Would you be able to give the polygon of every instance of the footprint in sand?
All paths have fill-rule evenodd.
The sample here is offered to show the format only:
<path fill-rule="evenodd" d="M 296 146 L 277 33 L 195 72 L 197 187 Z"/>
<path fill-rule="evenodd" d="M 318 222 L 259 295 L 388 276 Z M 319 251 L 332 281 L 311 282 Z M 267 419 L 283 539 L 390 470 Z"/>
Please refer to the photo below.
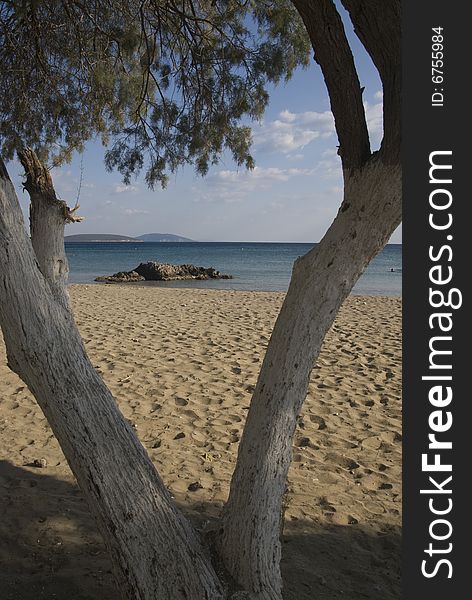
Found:
<path fill-rule="evenodd" d="M 213 403 L 211 399 L 204 396 L 197 396 L 194 398 L 194 402 L 199 405 L 202 406 L 208 406 L 212 404 Z"/>
<path fill-rule="evenodd" d="M 341 512 L 336 512 L 330 515 L 330 519 L 333 524 L 340 525 L 353 525 L 358 524 L 359 520 L 355 517 L 349 514 Z"/>
<path fill-rule="evenodd" d="M 328 462 L 347 470 L 350 471 L 357 469 L 360 465 L 356 461 L 351 458 L 340 455 L 336 453 L 328 452 L 325 457 L 325 462 L 328 463 Z"/>
<path fill-rule="evenodd" d="M 308 415 L 309 420 L 315 425 L 315 429 L 322 430 L 327 428 L 327 426 L 325 421 L 323 417 L 316 415 Z"/>
<path fill-rule="evenodd" d="M 379 436 L 369 436 L 371 437 L 364 438 L 361 442 L 362 447 L 372 450 L 379 450 L 381 446 L 382 442 Z"/>
<path fill-rule="evenodd" d="M 242 419 L 241 417 L 237 415 L 231 414 L 232 415 L 227 415 L 228 419 L 233 423 L 239 423 L 243 420 Z"/>
<path fill-rule="evenodd" d="M 227 426 L 232 424 L 232 422 L 226 419 L 217 418 L 212 420 L 211 424 L 215 426 Z"/>
<path fill-rule="evenodd" d="M 208 440 L 206 435 L 203 432 L 199 431 L 193 431 L 190 436 L 195 445 L 199 447 L 203 447 L 207 445 Z"/>
<path fill-rule="evenodd" d="M 188 405 L 188 400 L 184 398 L 178 397 L 176 397 L 174 401 L 177 406 L 184 406 Z"/>
<path fill-rule="evenodd" d="M 378 502 L 367 500 L 362 502 L 361 501 L 362 506 L 370 513 L 376 515 L 380 515 L 385 513 L 385 510 L 383 506 Z"/>
<path fill-rule="evenodd" d="M 191 419 L 192 420 L 199 419 L 199 415 L 194 411 L 190 409 L 188 409 L 182 411 L 182 415 L 183 415 Z"/>

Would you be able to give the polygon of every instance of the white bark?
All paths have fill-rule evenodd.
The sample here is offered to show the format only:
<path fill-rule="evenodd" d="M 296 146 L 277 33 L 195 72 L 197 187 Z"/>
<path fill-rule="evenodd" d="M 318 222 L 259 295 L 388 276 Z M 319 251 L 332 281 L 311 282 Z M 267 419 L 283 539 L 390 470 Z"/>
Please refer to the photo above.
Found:
<path fill-rule="evenodd" d="M 54 432 L 95 516 L 111 555 L 119 587 L 126 599 L 153 600 L 215 600 L 223 597 L 222 587 L 195 531 L 175 506 L 168 492 L 132 428 L 122 416 L 112 395 L 89 361 L 71 313 L 51 291 L 51 286 L 41 274 L 29 239 L 26 234 L 19 204 L 5 168 L 0 159 L 0 322 L 6 343 L 9 366 L 24 380 L 37 400 Z"/>
<path fill-rule="evenodd" d="M 376 154 L 362 169 L 345 171 L 345 198 L 337 216 L 320 244 L 295 263 L 291 283 L 272 335 L 254 393 L 240 445 L 237 464 L 232 480 L 229 499 L 224 511 L 219 547 L 226 567 L 238 583 L 260 600 L 280 600 L 282 596 L 282 582 L 280 573 L 282 512 L 282 500 L 292 453 L 292 441 L 299 412 L 306 396 L 310 375 L 324 338 L 342 303 L 373 256 L 382 249 L 401 219 L 401 169 L 399 165 L 384 165 Z"/>
<path fill-rule="evenodd" d="M 68 296 L 66 288 L 69 271 L 68 262 L 64 246 L 64 230 L 66 222 L 76 222 L 83 219 L 74 215 L 75 209 L 71 210 L 64 201 L 57 199 L 50 174 L 46 166 L 40 161 L 32 150 L 28 148 L 19 153 L 19 158 L 25 170 L 26 181 L 24 185 L 30 196 L 30 229 L 32 246 L 41 271 L 48 283 L 55 298 L 65 306 L 68 306 Z"/>

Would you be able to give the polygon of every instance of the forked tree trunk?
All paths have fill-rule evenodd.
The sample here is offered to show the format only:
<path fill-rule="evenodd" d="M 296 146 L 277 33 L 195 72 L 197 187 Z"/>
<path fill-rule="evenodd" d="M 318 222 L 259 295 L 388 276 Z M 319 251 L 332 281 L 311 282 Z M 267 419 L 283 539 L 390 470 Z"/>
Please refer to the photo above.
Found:
<path fill-rule="evenodd" d="M 52 293 L 51 286 L 40 272 L 33 249 L 25 231 L 21 212 L 14 189 L 3 164 L 0 159 L 0 322 L 7 348 L 8 364 L 27 384 L 44 413 L 96 518 L 111 556 L 119 588 L 125 598 L 136 600 L 214 600 L 223 598 L 223 589 L 195 531 L 177 508 L 135 433 L 120 412 L 112 395 L 89 361 L 72 315 L 61 299 Z"/>
<path fill-rule="evenodd" d="M 26 235 L 13 187 L 3 166 L 0 170 L 0 323 L 4 332 L 10 366 L 27 383 L 45 414 L 98 521 L 111 555 L 120 588 L 127 599 L 223 599 L 223 588 L 194 530 L 177 509 L 130 425 L 123 419 L 109 390 L 90 364 L 69 309 L 51 293 L 51 288 L 39 271 L 32 248 Z M 239 585 L 259 600 L 281 599 L 280 554 L 281 505 L 290 461 L 292 440 L 298 414 L 306 395 L 310 373 L 322 342 L 340 306 L 369 261 L 381 249 L 400 220 L 400 166 L 384 165 L 376 154 L 361 170 L 345 172 L 345 199 L 336 218 L 320 245 L 295 263 L 291 284 L 273 333 L 254 394 L 240 446 L 238 461 L 223 519 L 223 533 L 218 543 L 226 566 Z"/>
<path fill-rule="evenodd" d="M 333 0 L 292 0 L 302 17 L 327 84 L 339 140 L 345 183 L 344 200 L 338 215 L 320 244 L 295 263 L 291 284 L 272 335 L 255 391 L 239 449 L 237 465 L 217 542 L 223 559 L 232 577 L 257 600 L 281 600 L 280 556 L 281 509 L 297 416 L 306 395 L 310 373 L 325 336 L 339 308 L 369 261 L 382 248 L 401 219 L 401 191 L 399 107 L 399 0 L 385 0 L 380 4 L 374 0 L 340 0 L 349 10 L 358 35 L 372 57 L 382 79 L 386 101 L 384 107 L 384 137 L 381 152 L 371 155 L 359 81 L 347 39 Z M 64 220 L 58 199 L 47 197 L 49 181 L 44 171 L 31 169 L 33 183 L 47 182 L 39 191 L 27 179 L 27 188 L 37 201 L 38 213 L 32 207 L 32 237 L 36 256 L 24 229 L 18 202 L 5 169 L 0 160 L 0 324 L 3 330 L 10 367 L 26 382 L 44 412 L 95 515 L 112 558 L 119 586 L 128 600 L 217 600 L 226 594 L 194 530 L 177 509 L 137 437 L 119 411 L 113 397 L 88 360 L 63 291 L 68 272 L 62 241 Z"/>
<path fill-rule="evenodd" d="M 281 548 L 280 535 L 283 522 L 282 501 L 292 454 L 292 443 L 298 415 L 306 396 L 310 375 L 324 338 L 342 303 L 373 256 L 382 249 L 401 220 L 401 166 L 384 164 L 377 153 L 361 169 L 345 171 L 345 197 L 336 218 L 321 242 L 306 255 L 295 262 L 290 286 L 272 334 L 251 403 L 239 449 L 237 464 L 232 480 L 229 500 L 225 507 L 219 541 L 219 549 L 229 572 L 243 588 L 252 592 L 257 600 L 280 600 L 282 596 L 282 583 L 280 571 Z"/>

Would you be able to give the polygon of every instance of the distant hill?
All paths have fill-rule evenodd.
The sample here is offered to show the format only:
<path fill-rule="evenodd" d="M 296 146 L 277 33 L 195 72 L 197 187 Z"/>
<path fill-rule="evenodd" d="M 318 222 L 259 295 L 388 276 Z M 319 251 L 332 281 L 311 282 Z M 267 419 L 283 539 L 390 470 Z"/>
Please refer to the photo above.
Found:
<path fill-rule="evenodd" d="M 166 233 L 150 233 L 141 235 L 136 239 L 146 242 L 193 242 L 194 240 L 184 237 L 172 234 Z"/>
<path fill-rule="evenodd" d="M 85 234 L 69 235 L 64 238 L 66 243 L 71 242 L 75 243 L 82 242 L 86 243 L 103 242 L 193 242 L 194 240 L 184 237 L 172 234 L 164 233 L 150 233 L 148 234 L 144 234 L 138 237 L 132 237 L 123 235 L 107 234 Z"/>
<path fill-rule="evenodd" d="M 142 240 L 128 236 L 123 235 L 105 234 L 79 234 L 75 235 L 69 235 L 64 237 L 65 242 L 86 242 L 90 243 L 95 242 L 142 242 Z"/>

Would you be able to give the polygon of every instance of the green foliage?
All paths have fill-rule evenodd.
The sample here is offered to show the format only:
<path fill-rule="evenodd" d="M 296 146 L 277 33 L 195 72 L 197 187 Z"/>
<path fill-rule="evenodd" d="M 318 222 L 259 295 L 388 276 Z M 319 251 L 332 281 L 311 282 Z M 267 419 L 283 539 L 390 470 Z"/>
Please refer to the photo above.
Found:
<path fill-rule="evenodd" d="M 291 2 L 284 0 L 257 1 L 253 0 L 92 0 L 12 0 L 0 2 L 0 150 L 7 159 L 24 146 L 32 146 L 43 159 L 68 160 L 74 150 L 81 150 L 87 140 L 99 136 L 107 146 L 106 167 L 120 171 L 126 183 L 144 167 L 147 183 L 165 185 L 168 175 L 185 163 L 192 163 L 200 174 L 206 174 L 210 164 L 216 163 L 225 149 L 231 152 L 237 164 L 252 167 L 250 128 L 241 125 L 242 119 L 260 119 L 268 101 L 267 84 L 290 78 L 296 66 L 308 64 L 309 42 L 305 30 Z"/>

